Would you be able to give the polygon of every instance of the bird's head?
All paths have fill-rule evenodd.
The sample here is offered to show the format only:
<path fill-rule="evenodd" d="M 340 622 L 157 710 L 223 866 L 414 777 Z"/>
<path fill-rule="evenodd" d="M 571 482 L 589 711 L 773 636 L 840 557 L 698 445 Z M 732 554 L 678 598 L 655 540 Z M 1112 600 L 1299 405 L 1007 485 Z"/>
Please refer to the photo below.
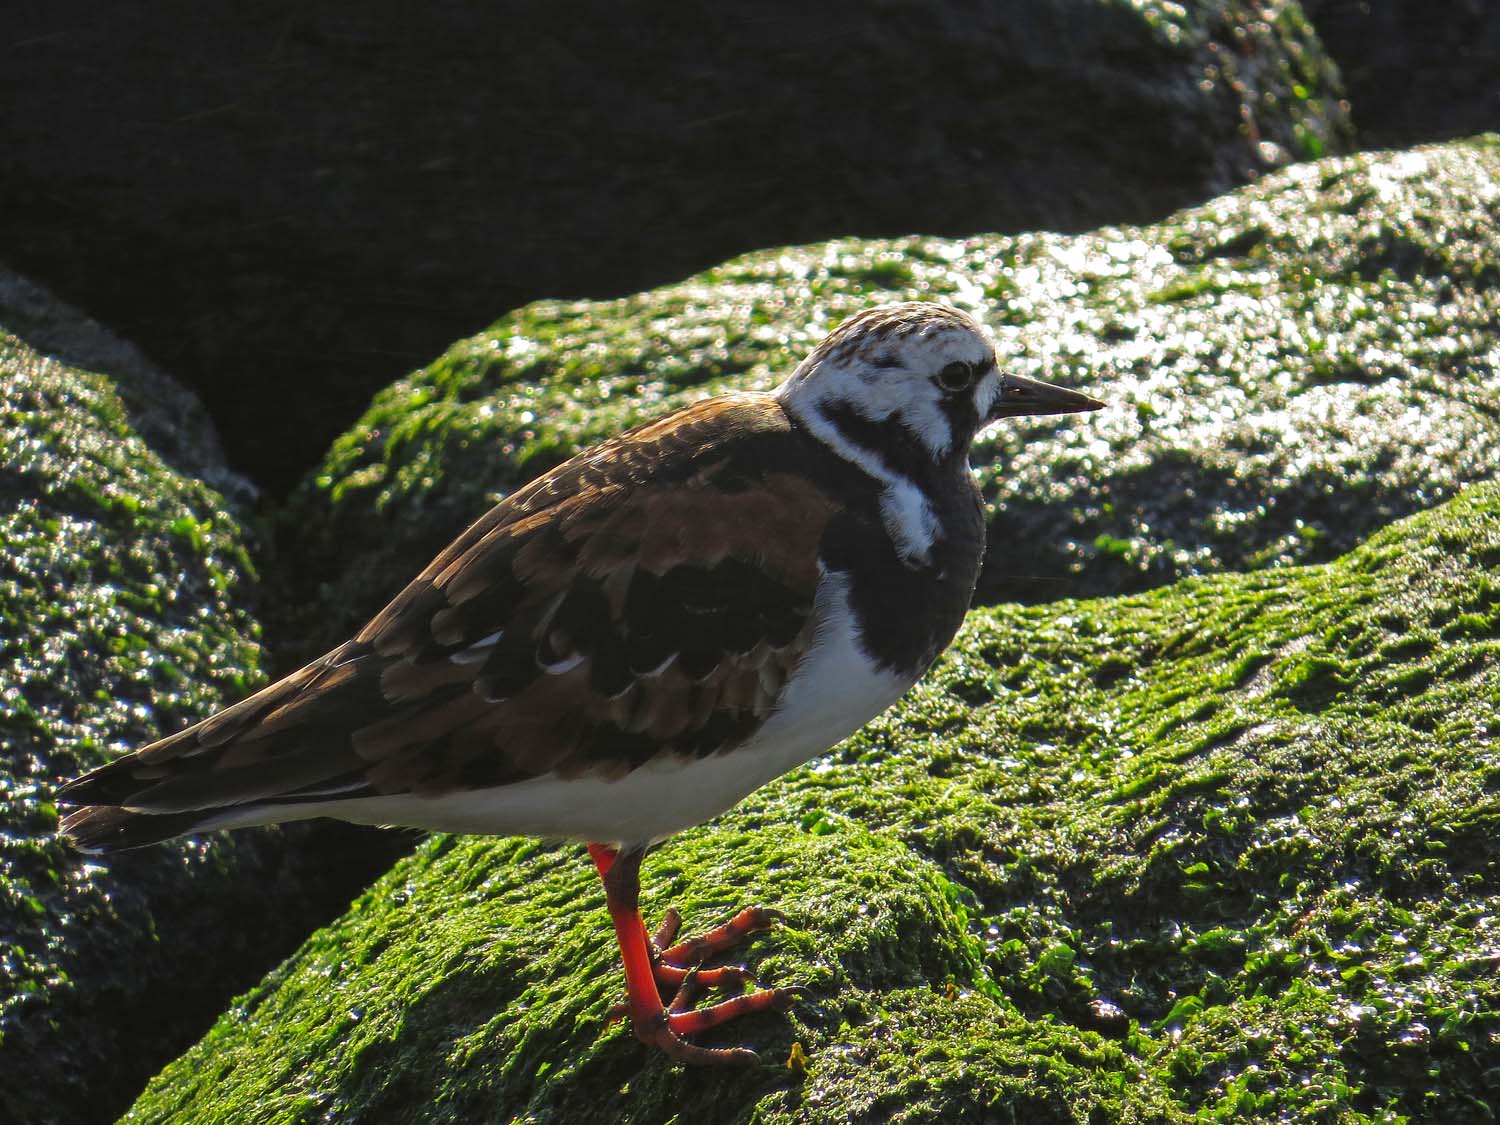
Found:
<path fill-rule="evenodd" d="M 952 307 L 926 302 L 908 302 L 869 309 L 844 322 L 815 348 L 777 392 L 788 412 L 844 456 L 862 463 L 865 454 L 881 457 L 891 469 L 907 468 L 889 461 L 925 456 L 931 464 L 966 459 L 974 435 L 992 422 L 1009 416 L 1055 414 L 1097 410 L 1105 404 L 1084 394 L 1000 370 L 992 343 L 975 319 Z"/>

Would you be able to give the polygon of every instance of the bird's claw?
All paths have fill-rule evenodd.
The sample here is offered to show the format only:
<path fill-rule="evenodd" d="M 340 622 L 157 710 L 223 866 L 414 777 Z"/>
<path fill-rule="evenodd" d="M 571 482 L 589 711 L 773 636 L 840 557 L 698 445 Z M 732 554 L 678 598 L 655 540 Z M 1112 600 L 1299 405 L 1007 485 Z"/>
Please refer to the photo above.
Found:
<path fill-rule="evenodd" d="M 658 1016 L 633 1015 L 627 1002 L 614 1005 L 605 1016 L 609 1023 L 629 1017 L 637 1037 L 656 1046 L 675 1061 L 690 1064 L 752 1065 L 759 1061 L 755 1052 L 745 1048 L 703 1048 L 689 1042 L 683 1037 L 703 1032 L 745 1015 L 768 1011 L 785 1012 L 808 994 L 801 986 L 742 991 L 756 979 L 750 969 L 742 965 L 704 967 L 703 962 L 740 944 L 748 935 L 768 928 L 783 918 L 781 912 L 757 906 L 741 910 L 728 921 L 696 937 L 676 942 L 682 919 L 676 908 L 667 909 L 655 933 L 647 939 L 653 974 L 663 1006 Z M 711 989 L 738 993 L 703 1009 L 694 1006 Z"/>

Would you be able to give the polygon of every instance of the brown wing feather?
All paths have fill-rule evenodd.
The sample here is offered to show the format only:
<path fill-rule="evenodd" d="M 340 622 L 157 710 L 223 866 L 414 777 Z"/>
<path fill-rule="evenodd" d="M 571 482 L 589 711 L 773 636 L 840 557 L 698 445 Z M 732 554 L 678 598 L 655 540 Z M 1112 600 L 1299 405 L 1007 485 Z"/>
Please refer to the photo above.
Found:
<path fill-rule="evenodd" d="M 627 433 L 545 475 L 498 505 L 461 535 L 349 643 L 237 705 L 68 785 L 62 799 L 74 805 L 107 804 L 158 812 L 504 784 L 546 773 L 626 772 L 659 751 L 704 756 L 740 743 L 764 721 L 812 637 L 819 543 L 837 505 L 801 475 L 771 470 L 766 449 L 797 440 L 776 401 L 760 395 L 710 400 Z"/>

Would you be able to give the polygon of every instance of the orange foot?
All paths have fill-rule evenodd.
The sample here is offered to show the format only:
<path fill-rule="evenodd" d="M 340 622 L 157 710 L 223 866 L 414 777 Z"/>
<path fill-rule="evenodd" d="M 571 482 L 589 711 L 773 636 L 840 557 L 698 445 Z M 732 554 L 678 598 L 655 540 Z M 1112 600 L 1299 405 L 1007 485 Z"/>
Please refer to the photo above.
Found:
<path fill-rule="evenodd" d="M 775 911 L 756 907 L 743 909 L 729 921 L 700 936 L 673 943 L 680 927 L 680 913 L 670 908 L 654 936 L 648 937 L 638 909 L 640 850 L 620 852 L 605 845 L 590 844 L 589 852 L 600 872 L 625 965 L 628 999 L 611 1012 L 611 1017 L 628 1016 L 637 1039 L 660 1048 L 671 1060 L 690 1065 L 755 1064 L 759 1057 L 749 1048 L 704 1048 L 691 1043 L 684 1038 L 756 1012 L 786 1010 L 805 993 L 796 987 L 755 990 L 698 1010 L 693 1004 L 710 988 L 742 988 L 754 978 L 744 966 L 701 968 L 701 962 L 738 945 L 747 935 L 767 928 L 780 917 Z"/>

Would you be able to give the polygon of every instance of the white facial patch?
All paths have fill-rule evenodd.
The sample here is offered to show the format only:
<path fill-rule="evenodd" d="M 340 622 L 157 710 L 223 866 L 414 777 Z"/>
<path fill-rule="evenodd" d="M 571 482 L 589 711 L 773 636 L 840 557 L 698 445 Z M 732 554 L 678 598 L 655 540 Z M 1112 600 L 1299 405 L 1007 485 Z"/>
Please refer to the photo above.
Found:
<path fill-rule="evenodd" d="M 993 369 L 980 380 L 975 390 L 975 405 L 982 429 L 986 424 L 984 420 L 989 418 L 1002 392 L 1000 376 L 997 368 Z"/>
<path fill-rule="evenodd" d="M 880 327 L 871 327 L 868 340 L 852 339 L 849 346 L 809 357 L 776 393 L 790 413 L 842 458 L 853 463 L 883 485 L 880 507 L 882 520 L 899 553 L 914 566 L 929 563 L 939 528 L 936 514 L 918 483 L 891 468 L 880 450 L 854 440 L 832 420 L 841 411 L 851 411 L 872 424 L 896 421 L 939 463 L 953 451 L 956 436 L 943 402 L 944 392 L 933 380 L 948 364 L 961 363 L 981 368 L 993 365 L 993 348 L 978 330 L 948 322 L 915 331 L 888 333 L 890 339 L 882 339 Z M 979 407 L 986 410 L 999 392 L 998 378 L 992 371 L 972 394 L 988 393 Z"/>
<path fill-rule="evenodd" d="M 815 399 L 809 408 L 800 398 L 796 403 L 787 402 L 788 409 L 821 441 L 839 456 L 857 466 L 883 485 L 880 504 L 882 521 L 901 556 L 916 565 L 924 565 L 930 561 L 937 530 L 936 516 L 924 494 L 914 482 L 890 469 L 876 451 L 850 441 L 840 429 L 823 414 L 820 401 Z"/>
<path fill-rule="evenodd" d="M 951 363 L 961 363 L 982 369 L 993 365 L 994 350 L 979 331 L 947 322 L 902 334 L 892 334 L 888 342 L 880 340 L 879 329 L 872 329 L 870 341 L 808 358 L 776 393 L 790 406 L 813 408 L 827 403 L 849 408 L 871 422 L 884 422 L 896 418 L 938 461 L 951 453 L 956 435 L 943 404 L 944 393 L 932 379 Z M 990 385 L 988 406 L 999 389 L 997 380 Z"/>
<path fill-rule="evenodd" d="M 894 478 L 889 480 L 882 493 L 880 505 L 882 520 L 901 556 L 922 566 L 931 561 L 931 552 L 939 529 L 935 512 L 920 488 L 905 478 Z"/>
<path fill-rule="evenodd" d="M 951 426 L 941 406 L 941 392 L 929 379 L 911 376 L 900 370 L 881 371 L 876 377 L 862 379 L 849 371 L 835 368 L 826 373 L 835 377 L 825 380 L 821 371 L 818 382 L 822 384 L 817 397 L 819 401 L 846 404 L 868 421 L 883 422 L 896 418 L 930 451 L 935 461 L 945 457 L 952 447 L 953 437 Z M 849 382 L 858 382 L 858 390 L 846 390 Z M 913 370 L 904 363 L 903 368 Z"/>

